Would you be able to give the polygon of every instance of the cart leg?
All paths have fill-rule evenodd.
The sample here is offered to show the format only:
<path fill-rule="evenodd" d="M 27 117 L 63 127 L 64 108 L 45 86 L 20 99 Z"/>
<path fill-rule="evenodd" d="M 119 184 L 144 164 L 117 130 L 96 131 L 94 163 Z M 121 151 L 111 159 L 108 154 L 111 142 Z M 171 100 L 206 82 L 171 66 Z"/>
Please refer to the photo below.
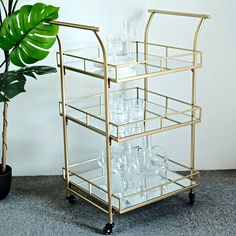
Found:
<path fill-rule="evenodd" d="M 189 204 L 192 205 L 194 204 L 195 198 L 195 191 L 194 193 L 193 189 L 191 189 L 188 196 L 189 196 Z"/>
<path fill-rule="evenodd" d="M 110 235 L 112 232 L 113 226 L 114 228 L 114 223 L 107 223 L 103 229 L 103 230 L 104 235 Z"/>
<path fill-rule="evenodd" d="M 107 163 L 107 173 L 108 191 L 108 223 L 104 226 L 103 231 L 104 235 L 110 235 L 114 226 L 113 218 L 112 205 L 112 186 L 111 179 L 112 181 L 111 174 L 111 170 L 110 155 L 110 151 L 111 141 L 110 137 L 106 136 L 106 145 Z"/>
<path fill-rule="evenodd" d="M 65 198 L 70 202 L 68 203 L 74 204 L 76 201 L 76 199 L 74 195 L 70 195 Z"/>
<path fill-rule="evenodd" d="M 104 95 L 105 115 L 105 121 L 106 141 L 106 153 L 107 173 L 107 183 L 108 189 L 107 187 L 108 201 L 108 222 L 105 227 L 104 226 L 103 232 L 106 236 L 112 233 L 112 229 L 114 226 L 113 220 L 112 203 L 112 188 L 111 167 L 110 150 L 111 140 L 110 133 L 110 129 L 109 104 L 109 95 L 110 81 L 108 78 L 108 61 L 106 49 L 104 44 L 97 31 L 94 31 L 95 34 L 99 42 L 102 49 L 103 54 L 104 70 Z"/>
<path fill-rule="evenodd" d="M 76 199 L 74 195 L 70 193 L 68 189 L 67 190 L 67 194 L 66 199 L 72 204 L 74 204 L 76 201 Z M 68 187 L 71 188 L 71 184 L 69 181 Z"/>
<path fill-rule="evenodd" d="M 191 186 L 193 183 L 193 175 L 195 172 L 195 135 L 196 131 L 195 130 L 195 124 L 192 124 L 191 127 L 191 158 L 190 162 L 191 176 Z M 195 105 L 196 103 L 196 69 L 192 69 L 192 104 Z M 195 197 L 194 188 L 191 188 L 189 194 L 189 202 L 191 206 L 192 204 L 193 206 Z M 193 110 L 192 113 L 192 121 L 195 116 L 195 112 Z M 194 61 L 196 61 L 196 58 L 194 58 Z"/>
<path fill-rule="evenodd" d="M 66 112 L 66 105 L 65 86 L 65 75 L 63 55 L 63 49 L 61 41 L 59 37 L 57 35 L 57 39 L 59 47 L 59 51 L 60 71 L 61 99 L 61 106 L 62 118 L 63 130 L 63 134 L 64 154 L 64 161 L 65 171 L 66 189 L 67 199 L 71 202 L 73 198 L 73 196 L 71 195 L 69 190 L 70 186 L 69 178 L 68 161 L 68 133 L 67 129 L 68 123 Z"/>

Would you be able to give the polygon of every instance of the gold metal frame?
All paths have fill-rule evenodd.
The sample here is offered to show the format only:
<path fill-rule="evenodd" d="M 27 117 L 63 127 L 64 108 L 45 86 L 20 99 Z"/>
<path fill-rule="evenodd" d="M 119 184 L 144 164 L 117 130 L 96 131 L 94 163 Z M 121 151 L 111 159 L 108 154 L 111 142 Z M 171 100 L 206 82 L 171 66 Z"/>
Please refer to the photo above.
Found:
<path fill-rule="evenodd" d="M 108 77 L 108 67 L 113 66 L 117 69 L 116 65 L 113 65 L 108 64 L 106 48 L 99 34 L 99 28 L 94 26 L 90 26 L 70 23 L 57 21 L 52 21 L 49 23 L 61 26 L 83 30 L 91 31 L 97 39 L 101 50 L 103 59 L 102 64 L 104 72 L 102 76 L 87 72 L 85 66 L 83 71 L 69 66 L 64 63 L 64 56 L 70 56 L 73 51 L 64 51 L 62 43 L 58 35 L 57 39 L 59 47 L 59 60 L 58 64 L 60 67 L 61 91 L 61 112 L 63 124 L 64 156 L 65 160 L 64 175 L 67 187 L 67 196 L 71 193 L 75 194 L 79 196 L 94 205 L 108 214 L 109 223 L 113 223 L 113 211 L 116 211 L 112 204 L 112 182 L 111 173 L 110 150 L 111 141 L 113 138 L 110 133 L 109 104 L 109 94 L 110 82 L 124 82 L 136 79 L 143 79 L 144 81 L 145 100 L 148 100 L 148 78 L 169 73 L 173 73 L 181 71 L 190 70 L 192 71 L 192 99 L 191 104 L 193 108 L 197 107 L 196 104 L 196 70 L 202 66 L 202 57 L 201 52 L 197 51 L 198 41 L 200 30 L 205 19 L 209 19 L 210 17 L 204 14 L 197 14 L 178 12 L 164 11 L 152 9 L 148 11 L 150 14 L 145 30 L 144 43 L 144 59 L 143 63 L 146 69 L 146 74 L 128 78 L 119 81 L 117 77 L 114 79 Z M 102 79 L 104 80 L 105 112 L 105 128 L 106 146 L 107 168 L 108 187 L 107 192 L 108 200 L 105 204 L 106 207 L 102 206 L 90 198 L 90 192 L 86 193 L 72 188 L 76 187 L 70 180 L 71 173 L 68 158 L 68 145 L 67 130 L 68 120 L 75 121 L 73 118 L 68 116 L 66 108 L 65 79 L 65 72 L 67 69 Z M 189 54 L 193 56 L 193 63 L 190 67 L 177 68 L 172 70 L 168 70 L 168 62 L 171 58 L 168 53 L 170 46 L 162 45 L 155 45 L 164 47 L 166 52 L 166 57 L 157 58 L 158 61 L 159 59 L 161 71 L 154 73 L 148 73 L 148 67 L 151 62 L 148 57 L 148 48 L 151 44 L 148 39 L 148 37 L 153 17 L 161 14 L 188 17 L 200 18 L 200 22 L 196 30 L 192 50 L 186 49 L 181 50 L 187 50 Z M 196 110 L 192 109 L 192 121 L 187 124 L 191 126 L 191 150 L 190 173 L 191 174 L 186 177 L 191 179 L 192 181 L 188 188 L 182 188 L 182 189 L 165 196 L 158 198 L 123 211 L 118 210 L 119 213 L 122 213 L 167 197 L 189 189 L 193 190 L 198 183 L 195 182 L 193 177 L 199 173 L 195 171 L 195 125 L 196 123 L 195 118 Z M 146 132 L 145 135 L 153 134 L 158 132 L 154 131 L 152 132 Z M 85 64 L 87 59 L 82 57 L 77 59 L 83 60 Z M 136 42 L 137 52 L 138 50 L 138 45 L 142 42 Z M 182 49 L 175 47 L 171 47 L 177 49 Z M 200 62 L 198 61 L 198 57 L 200 57 Z M 140 137 L 138 135 L 132 138 Z M 84 179 L 84 181 L 87 181 L 91 184 L 88 180 Z M 166 70 L 163 69 L 165 64 Z M 97 51 L 100 55 L 100 50 Z M 137 61 L 138 59 L 138 53 L 137 55 Z M 78 177 L 82 177 L 79 174 Z"/>

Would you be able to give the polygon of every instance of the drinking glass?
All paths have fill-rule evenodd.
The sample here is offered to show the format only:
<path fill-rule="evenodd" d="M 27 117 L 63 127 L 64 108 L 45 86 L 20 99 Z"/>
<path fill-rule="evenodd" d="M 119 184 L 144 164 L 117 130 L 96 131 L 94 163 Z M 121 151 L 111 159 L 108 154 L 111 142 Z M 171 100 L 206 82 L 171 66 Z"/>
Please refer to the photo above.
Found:
<path fill-rule="evenodd" d="M 131 99 L 129 102 L 129 108 L 130 116 L 129 114 L 130 120 L 130 122 L 136 121 L 140 121 L 144 119 L 144 101 L 142 99 L 138 99 L 134 98 L 136 99 Z M 135 123 L 131 128 L 131 134 L 134 134 L 141 133 L 143 129 L 143 122 L 138 122 L 140 123 Z"/>
<path fill-rule="evenodd" d="M 120 95 L 113 95 L 113 96 L 110 103 L 110 111 L 111 122 L 112 122 L 118 125 L 122 125 L 128 122 L 129 122 L 129 108 L 122 94 L 118 94 Z M 127 136 L 128 128 L 124 127 L 120 127 L 119 130 L 118 136 L 121 137 Z"/>
<path fill-rule="evenodd" d="M 152 147 L 152 149 L 153 157 L 151 161 L 151 164 L 157 168 L 158 172 L 158 174 L 164 178 L 166 178 L 167 174 L 168 165 L 168 161 L 167 154 L 163 147 L 159 146 L 160 145 L 156 145 Z"/>

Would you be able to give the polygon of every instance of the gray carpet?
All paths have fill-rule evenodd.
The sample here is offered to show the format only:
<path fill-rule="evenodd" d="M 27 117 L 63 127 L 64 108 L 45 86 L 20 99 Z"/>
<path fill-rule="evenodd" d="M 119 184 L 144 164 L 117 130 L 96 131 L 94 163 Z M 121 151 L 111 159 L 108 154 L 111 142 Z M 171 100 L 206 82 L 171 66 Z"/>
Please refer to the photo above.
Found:
<path fill-rule="evenodd" d="M 171 236 L 184 235 L 188 236 L 197 235 L 218 236 L 228 235 L 232 236 L 236 235 L 236 170 L 229 171 L 205 171 L 201 172 L 201 185 L 198 187 L 195 205 L 191 206 L 187 204 L 187 192 L 125 214 L 115 216 L 115 226 L 113 235 L 134 235 Z M 0 201 L 0 236 L 39 236 L 68 236 L 76 236 L 99 235 L 103 226 L 107 223 L 107 215 L 78 198 L 76 205 L 69 204 L 65 199 L 65 186 L 61 176 L 53 176 L 51 177 L 17 177 L 13 178 L 13 184 L 11 194 L 4 200 Z"/>

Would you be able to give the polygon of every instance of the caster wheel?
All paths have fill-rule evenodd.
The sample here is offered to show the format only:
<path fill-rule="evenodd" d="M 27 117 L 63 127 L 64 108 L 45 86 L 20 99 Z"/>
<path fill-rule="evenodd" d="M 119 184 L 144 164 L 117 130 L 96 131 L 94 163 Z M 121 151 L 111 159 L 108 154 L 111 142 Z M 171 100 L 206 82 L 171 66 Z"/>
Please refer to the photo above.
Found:
<path fill-rule="evenodd" d="M 191 191 L 190 193 L 189 191 L 189 204 L 192 205 L 194 204 L 195 198 L 195 193 Z"/>
<path fill-rule="evenodd" d="M 69 195 L 71 196 L 67 196 L 66 199 L 72 204 L 74 204 L 76 201 L 76 199 L 74 195 Z"/>
<path fill-rule="evenodd" d="M 111 223 L 107 223 L 103 229 L 104 236 L 105 235 L 110 235 L 112 232 L 113 226 L 114 228 L 114 223 L 110 224 Z"/>

